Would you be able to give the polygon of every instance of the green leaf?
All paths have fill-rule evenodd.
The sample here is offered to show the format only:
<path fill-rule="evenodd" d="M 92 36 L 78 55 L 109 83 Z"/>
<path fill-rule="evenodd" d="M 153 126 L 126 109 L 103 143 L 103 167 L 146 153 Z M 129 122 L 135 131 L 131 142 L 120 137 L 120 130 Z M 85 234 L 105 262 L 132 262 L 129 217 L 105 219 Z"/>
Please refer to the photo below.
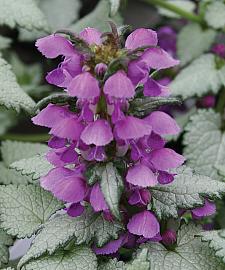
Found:
<path fill-rule="evenodd" d="M 111 259 L 110 261 L 102 263 L 98 266 L 98 270 L 126 270 L 124 262 L 120 261 L 118 261 L 115 259 Z"/>
<path fill-rule="evenodd" d="M 35 105 L 35 103 L 20 87 L 16 80 L 15 76 L 11 70 L 11 66 L 3 59 L 2 59 L 0 55 L 0 105 L 4 106 L 8 109 L 12 109 L 18 112 L 22 109 L 28 112 L 28 113 L 32 113 Z M 2 9 L 1 2 L 3 0 L 0 0 L 0 5 Z M 11 0 L 8 1 L 11 2 Z M 0 18 L 1 20 L 1 15 Z"/>
<path fill-rule="evenodd" d="M 94 165 L 89 166 L 85 172 L 85 176 L 88 184 L 90 185 L 94 185 L 98 180 L 100 182 L 102 178 L 102 173 L 104 169 L 104 166 L 102 166 L 98 164 L 94 164 Z"/>
<path fill-rule="evenodd" d="M 190 12 L 194 11 L 195 7 L 195 5 L 192 1 L 188 0 L 166 0 L 166 2 L 168 2 L 188 12 Z M 170 18 L 181 18 L 181 16 L 173 12 L 166 9 L 159 7 L 161 8 L 158 8 L 160 14 L 164 16 L 166 16 Z"/>
<path fill-rule="evenodd" d="M 9 260 L 9 254 L 8 247 L 12 245 L 13 244 L 13 240 L 12 237 L 7 234 L 4 230 L 0 229 L 0 268 L 2 265 L 2 263 L 7 264 Z"/>
<path fill-rule="evenodd" d="M 50 33 L 54 32 L 60 29 L 66 29 L 79 18 L 79 12 L 81 5 L 80 1 L 68 0 L 63 0 L 65 1 L 59 0 L 40 0 L 42 1 L 38 1 L 39 7 L 45 16 L 49 26 Z M 46 35 L 43 31 L 33 30 L 34 31 L 29 31 L 25 29 L 20 29 L 19 34 L 19 39 L 23 41 L 32 41 L 37 39 Z"/>
<path fill-rule="evenodd" d="M 60 250 L 58 251 L 54 254 L 50 256 L 46 255 L 38 259 L 31 262 L 23 267 L 22 270 L 44 270 L 42 269 L 51 270 L 57 270 L 55 269 L 62 270 L 97 270 L 97 260 L 96 256 L 90 248 L 82 246 L 77 246 L 70 250 Z"/>
<path fill-rule="evenodd" d="M 50 170 L 54 168 L 54 166 L 48 162 L 44 154 L 39 154 L 35 156 L 27 159 L 26 158 L 15 162 L 10 165 L 10 168 L 15 169 L 15 170 L 20 172 L 23 175 L 30 175 L 34 181 L 35 180 L 36 180 L 43 176 L 47 175 Z"/>
<path fill-rule="evenodd" d="M 183 144 L 185 145 L 184 154 L 187 159 L 187 165 L 196 170 L 198 173 L 212 177 L 214 179 L 222 180 L 225 177 L 221 177 L 218 173 L 217 166 L 221 165 L 225 165 L 225 153 L 224 149 L 225 145 L 225 136 L 220 130 L 222 125 L 222 121 L 220 115 L 212 110 L 199 110 L 196 114 L 191 117 L 189 124 L 185 128 L 186 134 L 185 132 Z"/>
<path fill-rule="evenodd" d="M 58 247 L 65 246 L 69 241 L 74 240 L 78 246 L 85 243 L 90 244 L 94 238 L 98 247 L 102 246 L 112 239 L 117 239 L 119 233 L 123 228 L 121 224 L 117 222 L 109 222 L 104 219 L 99 213 L 95 213 L 90 209 L 87 208 L 81 216 L 76 218 L 72 218 L 67 215 L 62 215 L 54 218 L 45 223 L 42 230 L 39 231 L 32 244 L 29 250 L 21 260 L 19 264 L 21 266 L 26 263 L 31 259 L 39 257 L 46 252 L 53 254 Z"/>
<path fill-rule="evenodd" d="M 195 96 L 200 97 L 210 92 L 216 94 L 220 90 L 221 86 L 225 84 L 224 75 L 225 77 L 225 66 L 220 69 L 216 69 L 215 56 L 211 54 L 206 54 L 201 56 L 195 60 L 181 71 L 172 82 L 170 85 L 170 88 L 173 95 L 183 96 L 181 97 L 185 99 Z"/>
<path fill-rule="evenodd" d="M 16 236 L 19 238 L 29 237 L 38 230 L 40 225 L 48 220 L 50 216 L 63 207 L 63 204 L 60 202 L 49 193 L 44 190 L 38 186 L 30 185 L 21 185 L 17 186 L 11 185 L 6 186 L 0 186 L 0 214 L 2 222 L 0 226 L 4 229 L 11 235 Z"/>
<path fill-rule="evenodd" d="M 11 39 L 7 37 L 1 36 L 0 37 L 0 50 L 8 49 L 10 47 L 11 43 Z"/>
<path fill-rule="evenodd" d="M 38 7 L 35 0 L 22 0 L 18 1 L 10 0 L 0 0 L 1 11 L 0 14 L 0 24 L 4 24 L 12 28 L 19 26 L 23 28 L 25 28 L 29 30 L 36 29 L 42 29 L 47 31 L 48 30 L 48 26 L 45 18 L 43 14 L 39 8 Z"/>
<path fill-rule="evenodd" d="M 144 248 L 148 248 L 151 265 L 149 269 L 154 270 L 203 270 L 220 270 L 224 269 L 224 264 L 215 256 L 215 252 L 210 249 L 208 243 L 201 242 L 201 237 L 194 237 L 201 232 L 201 228 L 194 225 L 193 223 L 189 225 L 183 225 L 178 233 L 177 242 L 177 247 L 171 251 L 166 249 L 162 244 L 156 243 L 146 244 L 141 247 Z"/>
<path fill-rule="evenodd" d="M 193 24 L 187 24 L 187 25 L 183 27 L 178 36 L 177 47 L 178 52 L 178 57 L 181 62 L 182 66 L 188 63 L 194 59 L 198 57 L 205 52 L 209 50 L 215 39 L 216 35 L 216 31 L 209 29 L 203 30 L 200 25 L 192 23 Z"/>
<path fill-rule="evenodd" d="M 225 230 L 217 230 L 219 231 L 214 230 L 212 231 L 205 231 L 200 233 L 199 236 L 201 236 L 202 240 L 208 242 L 209 242 L 209 247 L 213 249 L 215 251 L 215 255 L 223 260 L 224 264 L 225 262 Z"/>
<path fill-rule="evenodd" d="M 120 214 L 119 205 L 120 199 L 124 188 L 123 181 L 123 180 L 121 176 L 113 165 L 113 163 L 107 163 L 102 173 L 102 176 L 100 184 L 101 190 L 108 205 L 112 213 L 116 218 L 120 219 Z"/>
<path fill-rule="evenodd" d="M 35 143 L 20 142 L 14 141 L 3 141 L 1 147 L 1 152 L 4 163 L 8 166 L 14 162 L 23 159 L 33 157 L 34 155 L 43 153 L 47 152 L 48 148 L 45 144 Z"/>
<path fill-rule="evenodd" d="M 177 175 L 172 183 L 165 185 L 159 185 L 151 188 L 151 194 L 153 199 L 152 206 L 157 215 L 160 219 L 164 218 L 168 218 L 172 217 L 177 218 L 178 214 L 177 212 L 178 208 L 185 209 L 191 209 L 205 204 L 202 195 L 212 199 L 216 198 L 220 198 L 225 191 L 225 183 L 220 182 L 212 179 L 206 176 L 196 174 L 195 175 L 191 169 L 185 166 L 183 166 L 176 170 Z"/>
<path fill-rule="evenodd" d="M 134 257 L 133 261 L 126 266 L 126 270 L 137 270 L 135 269 L 142 270 L 149 270 L 150 268 L 150 260 L 148 252 L 148 248 L 142 248 L 138 250 L 137 251 Z"/>
<path fill-rule="evenodd" d="M 121 0 L 108 0 L 110 1 L 111 9 L 111 16 L 115 16 L 115 15 L 118 11 L 120 7 L 120 4 Z"/>
<path fill-rule="evenodd" d="M 0 162 L 0 173 L 1 171 L 0 178 L 0 184 L 8 185 L 11 184 L 17 184 L 15 185 L 22 184 L 26 184 L 32 181 L 31 177 L 21 175 L 21 173 L 13 170 L 11 170 L 5 166 L 3 162 Z"/>
<path fill-rule="evenodd" d="M 115 22 L 115 23 L 119 25 L 122 24 L 122 19 L 120 15 L 118 14 L 115 16 L 110 17 L 110 4 L 108 0 L 100 0 L 95 9 L 89 14 L 84 17 L 74 24 L 69 27 L 69 30 L 73 31 L 78 33 L 86 27 L 90 27 L 90 26 L 98 29 L 101 31 L 108 31 L 109 29 L 107 22 L 108 21 L 110 20 Z"/>
<path fill-rule="evenodd" d="M 14 111 L 12 111 L 8 110 L 3 107 L 0 107 L 0 124 L 1 122 L 0 129 L 0 135 L 2 135 L 11 127 L 16 124 L 18 120 L 17 115 Z"/>
<path fill-rule="evenodd" d="M 223 28 L 225 25 L 225 3 L 222 1 L 220 1 L 216 0 L 218 1 L 213 1 L 207 6 L 205 14 L 205 20 L 207 21 L 208 25 L 216 29 Z"/>

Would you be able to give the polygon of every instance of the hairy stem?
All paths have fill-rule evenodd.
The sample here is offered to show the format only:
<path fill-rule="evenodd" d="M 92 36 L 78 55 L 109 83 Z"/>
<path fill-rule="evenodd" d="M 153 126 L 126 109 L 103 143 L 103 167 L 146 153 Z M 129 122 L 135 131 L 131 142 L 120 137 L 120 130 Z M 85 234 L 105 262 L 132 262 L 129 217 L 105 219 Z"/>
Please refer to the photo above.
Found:
<path fill-rule="evenodd" d="M 48 141 L 49 137 L 49 135 L 47 134 L 12 134 L 8 133 L 0 136 L 0 141 L 3 140 L 12 140 L 26 142 L 44 142 Z"/>
<path fill-rule="evenodd" d="M 204 25 L 204 22 L 200 16 L 196 15 L 193 13 L 186 11 L 175 5 L 165 1 L 166 0 L 141 0 L 143 1 L 150 4 L 157 6 L 162 7 L 179 15 L 183 18 L 184 18 L 202 25 Z"/>

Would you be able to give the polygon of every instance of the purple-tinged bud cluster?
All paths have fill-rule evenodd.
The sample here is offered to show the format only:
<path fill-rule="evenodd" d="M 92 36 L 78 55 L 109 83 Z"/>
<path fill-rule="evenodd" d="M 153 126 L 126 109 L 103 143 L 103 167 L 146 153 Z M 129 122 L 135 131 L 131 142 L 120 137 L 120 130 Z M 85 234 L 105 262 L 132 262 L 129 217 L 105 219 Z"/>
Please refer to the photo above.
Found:
<path fill-rule="evenodd" d="M 112 214 L 101 189 L 99 181 L 89 184 L 86 173 L 90 165 L 103 165 L 119 159 L 125 163 L 124 176 L 123 174 L 124 189 L 120 205 L 122 220 L 129 231 L 123 233 L 120 237 L 101 248 L 94 247 L 96 254 L 109 254 L 114 253 L 122 246 L 134 246 L 149 240 L 170 243 L 175 241 L 176 235 L 171 232 L 164 233 L 163 238 L 160 234 L 160 225 L 154 213 L 146 207 L 151 201 L 151 193 L 150 188 L 160 184 L 164 185 L 173 182 L 174 175 L 170 170 L 180 166 L 184 161 L 183 156 L 166 147 L 165 135 L 172 135 L 180 133 L 180 128 L 171 116 L 161 111 L 153 111 L 148 115 L 140 118 L 131 111 L 131 102 L 138 97 L 165 97 L 169 95 L 169 88 L 162 85 L 151 76 L 153 72 L 172 67 L 179 64 L 169 53 L 157 46 L 158 40 L 156 32 L 150 29 L 137 29 L 128 36 L 123 47 L 119 39 L 118 33 L 104 33 L 92 28 L 86 28 L 79 35 L 75 35 L 70 39 L 58 34 L 51 35 L 40 39 L 35 44 L 41 53 L 48 58 L 55 58 L 62 55 L 62 61 L 57 68 L 47 74 L 46 78 L 48 82 L 62 88 L 74 102 L 73 104 L 50 104 L 37 115 L 33 119 L 34 124 L 50 128 L 51 138 L 48 143 L 50 150 L 45 158 L 55 167 L 47 175 L 41 178 L 41 186 L 52 193 L 59 199 L 69 204 L 66 212 L 73 217 L 79 216 L 85 211 L 84 202 L 89 202 L 95 212 L 102 212 L 106 220 L 113 222 L 116 217 Z M 136 208 L 133 215 L 127 210 L 127 206 Z M 117 59 L 121 60 L 118 65 L 113 66 Z M 199 210 L 193 215 L 198 216 Z"/>

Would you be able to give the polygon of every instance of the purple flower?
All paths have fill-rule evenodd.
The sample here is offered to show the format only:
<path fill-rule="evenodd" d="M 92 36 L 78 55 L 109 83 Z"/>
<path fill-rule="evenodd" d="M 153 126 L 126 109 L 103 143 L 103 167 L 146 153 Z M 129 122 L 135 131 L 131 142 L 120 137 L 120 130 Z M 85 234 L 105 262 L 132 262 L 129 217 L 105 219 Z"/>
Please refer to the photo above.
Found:
<path fill-rule="evenodd" d="M 153 172 L 146 166 L 141 164 L 137 164 L 129 169 L 126 178 L 127 182 L 128 182 L 136 186 L 142 187 L 146 187 L 155 186 L 158 182 L 157 183 L 157 178 Z"/>
<path fill-rule="evenodd" d="M 45 79 L 51 84 L 61 87 L 69 95 L 69 102 L 62 106 L 60 101 L 56 105 L 50 104 L 36 116 L 32 118 L 34 124 L 50 128 L 49 132 L 52 136 L 48 143 L 50 150 L 46 155 L 47 160 L 55 167 L 47 175 L 41 178 L 41 186 L 52 193 L 57 198 L 69 204 L 66 210 L 69 216 L 76 218 L 86 210 L 84 205 L 90 204 L 95 212 L 99 212 L 109 222 L 115 222 L 116 217 L 114 217 L 100 186 L 101 174 L 96 177 L 96 181 L 92 186 L 88 184 L 88 168 L 103 168 L 109 161 L 113 164 L 115 171 L 123 180 L 125 188 L 119 200 L 119 205 L 122 221 L 128 229 L 118 238 L 98 248 L 93 240 L 93 249 L 96 254 L 102 255 L 115 254 L 121 247 L 132 248 L 146 241 L 172 241 L 169 234 L 160 236 L 160 225 L 153 212 L 147 210 L 152 198 L 150 187 L 167 184 L 173 181 L 174 177 L 170 170 L 183 164 L 184 158 L 171 149 L 165 148 L 166 140 L 163 136 L 180 133 L 180 128 L 171 116 L 161 111 L 155 111 L 144 117 L 140 118 L 133 109 L 133 99 L 140 98 L 162 96 L 167 97 L 170 91 L 168 87 L 155 80 L 149 75 L 152 69 L 159 70 L 173 67 L 179 63 L 168 52 L 157 46 L 158 42 L 157 33 L 150 29 L 137 29 L 127 37 L 123 49 L 114 28 L 112 33 L 102 33 L 98 30 L 93 28 L 86 28 L 79 33 L 72 34 L 71 41 L 57 34 L 40 39 L 35 43 L 41 53 L 48 58 L 55 58 L 61 55 L 61 62 L 58 67 L 48 73 Z M 134 216 L 129 211 L 130 207 L 134 207 Z"/>
<path fill-rule="evenodd" d="M 165 113 L 160 111 L 156 111 L 154 112 L 153 112 L 148 116 L 144 119 L 151 125 L 153 131 L 158 134 L 163 135 L 175 135 L 179 133 L 180 132 L 180 128 L 172 117 Z"/>
<path fill-rule="evenodd" d="M 145 121 L 141 119 L 133 117 L 134 116 L 127 116 L 122 120 L 116 123 L 115 126 L 114 131 L 117 137 L 123 140 L 139 139 L 146 135 L 150 135 L 152 130 L 151 126 Z"/>
<path fill-rule="evenodd" d="M 150 192 L 146 189 L 137 189 L 135 190 L 134 190 L 129 198 L 129 201 L 128 201 L 130 205 L 146 205 L 150 202 L 151 196 Z"/>
<path fill-rule="evenodd" d="M 95 144 L 93 145 L 99 146 L 103 146 L 108 144 L 113 140 L 113 136 L 111 128 L 109 124 L 106 120 L 100 119 L 99 119 L 94 122 L 88 124 L 88 125 L 83 131 L 81 135 L 81 138 L 84 143 L 88 145 Z"/>
<path fill-rule="evenodd" d="M 149 159 L 155 168 L 155 169 L 165 171 L 172 168 L 176 168 L 183 164 L 185 160 L 183 156 L 178 154 L 174 151 L 171 149 L 167 148 L 163 148 L 161 149 L 153 150 L 150 154 Z"/>
<path fill-rule="evenodd" d="M 162 242 L 166 245 L 171 245 L 175 243 L 176 241 L 176 231 L 175 231 L 171 229 L 167 229 L 162 235 Z"/>
<path fill-rule="evenodd" d="M 100 255 L 105 255 L 112 254 L 118 251 L 120 247 L 122 247 L 125 242 L 127 241 L 127 239 L 126 235 L 121 235 L 119 238 L 119 239 L 111 241 L 103 247 L 99 248 L 95 246 L 96 247 L 93 247 L 95 254 Z"/>
<path fill-rule="evenodd" d="M 69 95 L 74 96 L 81 99 L 93 99 L 97 97 L 99 97 L 100 93 L 99 83 L 97 79 L 88 72 L 85 72 L 77 76 L 72 80 L 67 89 L 68 89 L 68 91 Z"/>
<path fill-rule="evenodd" d="M 65 168 L 54 168 L 45 176 L 41 178 L 41 186 L 45 189 L 52 192 L 57 198 L 66 202 L 76 203 L 81 201 L 84 199 L 87 190 L 85 182 L 81 175 L 75 171 Z"/>
<path fill-rule="evenodd" d="M 152 212 L 148 211 L 143 211 L 143 212 L 136 214 L 130 219 L 128 224 L 127 227 L 130 233 L 141 236 L 143 236 L 146 238 L 152 238 L 158 234 L 160 230 L 160 226 L 158 221 Z"/>
<path fill-rule="evenodd" d="M 100 189 L 100 185 L 97 183 L 92 187 L 90 195 L 90 202 L 93 208 L 96 212 L 100 211 L 104 211 L 108 210 L 108 207 L 106 203 L 103 195 Z"/>
<path fill-rule="evenodd" d="M 67 207 L 67 214 L 72 217 L 77 217 L 81 215 L 83 215 L 81 214 L 85 211 L 85 207 L 79 203 L 72 203 L 68 209 Z"/>
<path fill-rule="evenodd" d="M 45 57 L 50 58 L 55 58 L 61 55 L 66 56 L 71 56 L 77 53 L 73 46 L 71 42 L 65 38 L 59 35 L 49 35 L 51 36 L 44 37 L 37 40 L 36 44 L 35 44 L 38 49 Z"/>
<path fill-rule="evenodd" d="M 131 81 L 127 76 L 125 72 L 123 71 L 119 71 L 117 72 L 111 76 L 109 78 L 105 83 L 104 88 L 104 90 L 103 90 L 105 94 L 111 97 L 124 99 L 133 97 L 135 93 L 134 86 Z"/>
<path fill-rule="evenodd" d="M 224 44 L 218 43 L 220 44 L 215 44 L 212 49 L 212 52 L 222 58 L 225 58 L 225 44 Z"/>
<path fill-rule="evenodd" d="M 79 37 L 89 44 L 90 45 L 100 45 L 102 44 L 102 40 L 101 37 L 102 33 L 98 30 L 94 28 L 86 27 L 88 28 L 86 28 L 82 31 L 80 32 Z"/>
<path fill-rule="evenodd" d="M 205 202 L 204 206 L 196 208 L 195 209 L 191 211 L 192 215 L 195 219 L 199 219 L 203 217 L 209 216 L 215 214 L 216 210 L 216 205 L 213 203 L 207 200 L 205 200 Z"/>
<path fill-rule="evenodd" d="M 130 50 L 134 50 L 135 49 L 146 46 L 156 46 L 158 42 L 157 33 L 154 31 L 150 29 L 149 29 L 139 28 L 141 29 L 137 29 L 130 34 L 127 38 L 126 40 L 125 47 Z"/>
<path fill-rule="evenodd" d="M 169 53 L 173 56 L 177 55 L 176 54 L 176 44 L 177 40 L 176 33 L 170 26 L 166 26 L 158 29 L 157 34 L 158 32 L 159 45 L 160 47 Z"/>

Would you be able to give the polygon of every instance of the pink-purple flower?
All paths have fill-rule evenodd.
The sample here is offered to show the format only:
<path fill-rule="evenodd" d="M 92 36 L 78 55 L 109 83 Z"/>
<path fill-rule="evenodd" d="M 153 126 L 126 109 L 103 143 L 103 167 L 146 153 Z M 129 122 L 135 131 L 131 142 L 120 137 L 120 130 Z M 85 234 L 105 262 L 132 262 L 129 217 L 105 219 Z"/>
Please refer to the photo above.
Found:
<path fill-rule="evenodd" d="M 39 39 L 36 43 L 38 50 L 48 58 L 55 58 L 60 56 L 62 60 L 56 69 L 48 73 L 46 79 L 49 83 L 62 87 L 74 103 L 65 105 L 50 104 L 40 112 L 33 119 L 34 124 L 50 128 L 51 139 L 49 141 L 50 150 L 45 157 L 55 166 L 47 175 L 41 178 L 41 186 L 55 195 L 58 199 L 71 204 L 67 209 L 68 214 L 75 218 L 85 211 L 84 202 L 88 202 L 95 212 L 102 212 L 104 217 L 112 222 L 115 218 L 111 212 L 100 183 L 101 175 L 90 185 L 85 173 L 90 165 L 104 165 L 119 158 L 126 163 L 125 170 L 122 175 L 124 188 L 123 195 L 119 203 L 121 218 L 128 231 L 121 234 L 119 238 L 101 247 L 92 246 L 96 254 L 114 254 L 122 245 L 135 245 L 145 241 L 162 241 L 159 221 L 153 211 L 148 210 L 147 205 L 152 202 L 151 188 L 158 185 L 164 185 L 173 181 L 175 174 L 170 170 L 180 166 L 186 160 L 179 154 L 165 146 L 166 141 L 164 136 L 177 134 L 181 131 L 174 119 L 166 113 L 159 111 L 152 112 L 145 117 L 141 118 L 132 111 L 131 103 L 136 97 L 138 88 L 142 88 L 141 97 L 165 97 L 169 95 L 169 89 L 158 82 L 151 76 L 152 72 L 173 67 L 180 63 L 158 45 L 157 33 L 150 29 L 137 29 L 128 36 L 124 45 L 115 33 L 102 33 L 98 30 L 93 28 L 86 28 L 81 32 L 73 35 L 70 40 L 61 34 L 55 34 Z M 135 214 L 131 215 L 125 206 L 136 207 Z M 77 48 L 73 40 L 77 40 L 85 49 Z M 174 239 L 168 240 L 165 235 L 164 241 L 174 241 Z M 118 65 L 112 66 L 117 61 Z"/>

